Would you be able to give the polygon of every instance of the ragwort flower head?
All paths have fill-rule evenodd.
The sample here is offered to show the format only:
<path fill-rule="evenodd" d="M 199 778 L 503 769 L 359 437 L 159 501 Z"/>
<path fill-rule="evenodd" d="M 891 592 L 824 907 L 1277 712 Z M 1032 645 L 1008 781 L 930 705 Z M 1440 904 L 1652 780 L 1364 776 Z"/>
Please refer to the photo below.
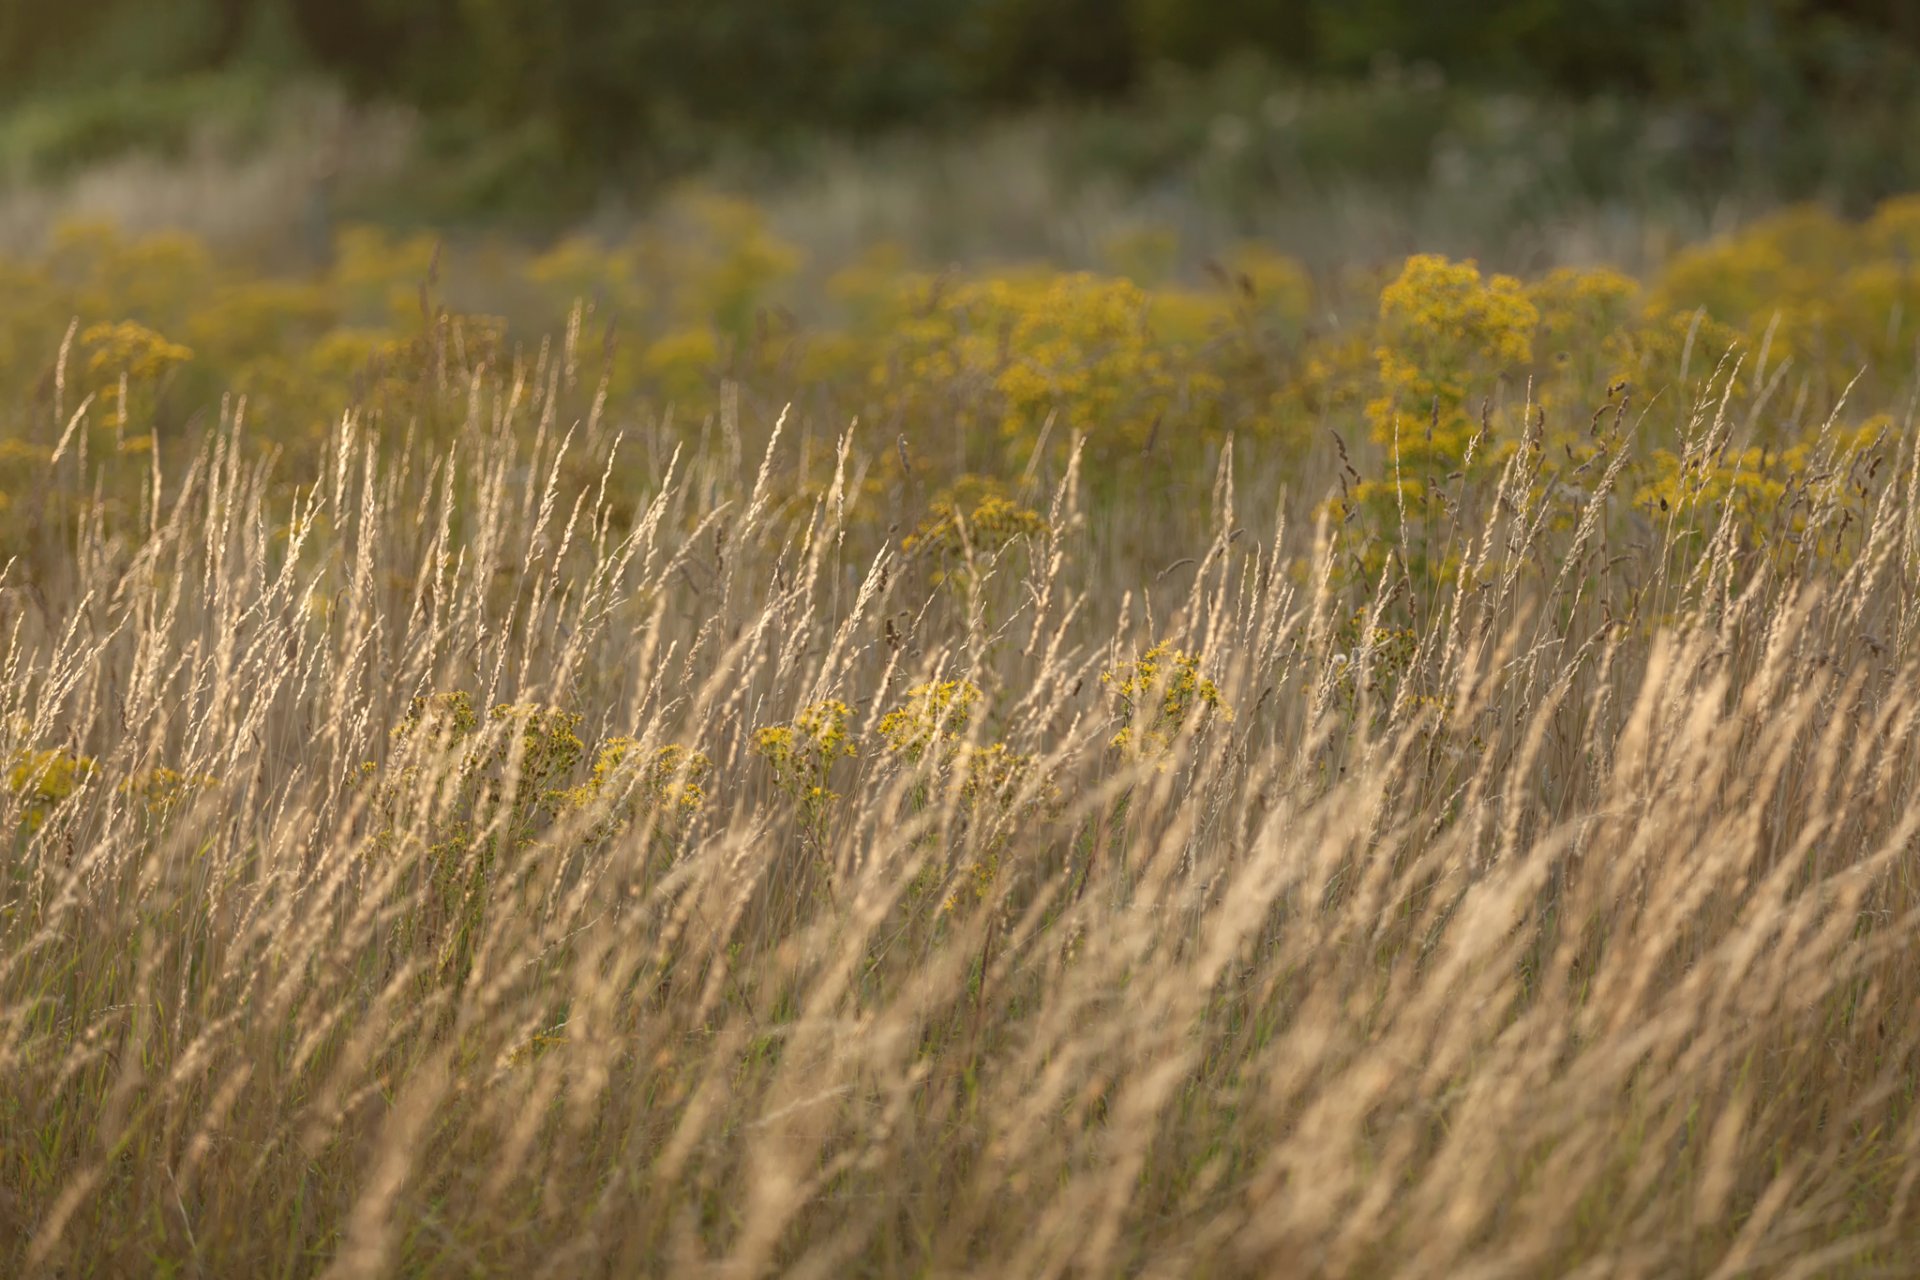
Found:
<path fill-rule="evenodd" d="M 828 775 L 837 760 L 858 755 L 858 744 L 847 728 L 853 713 L 846 703 L 835 698 L 807 704 L 792 722 L 758 728 L 753 735 L 753 750 L 768 761 L 780 786 L 815 803 L 834 799 L 826 784 Z"/>
<path fill-rule="evenodd" d="M 957 503 L 943 498 L 932 503 L 929 516 L 903 540 L 902 548 L 909 556 L 964 555 L 970 550 L 976 554 L 993 553 L 1021 537 L 1044 535 L 1050 528 L 1044 516 L 1001 495 L 986 495 L 966 515 Z"/>
<path fill-rule="evenodd" d="M 1116 698 L 1124 725 L 1110 741 L 1110 745 L 1130 753 L 1157 754 L 1169 749 L 1184 726 L 1213 719 L 1230 722 L 1234 716 L 1214 680 L 1202 673 L 1199 655 L 1173 647 L 1170 641 L 1161 641 L 1136 660 L 1120 663 L 1100 676 Z"/>
<path fill-rule="evenodd" d="M 555 799 L 562 808 L 584 809 L 609 796 L 615 796 L 612 815 L 619 820 L 629 820 L 645 811 L 664 815 L 688 815 L 703 807 L 713 767 L 710 758 L 702 752 L 672 743 L 644 752 L 639 741 L 624 735 L 607 739 L 598 750 L 589 779 L 580 785 L 556 794 Z"/>
<path fill-rule="evenodd" d="M 89 351 L 86 369 L 104 408 L 124 418 L 132 413 L 131 398 L 157 386 L 171 370 L 192 360 L 194 351 L 135 321 L 124 321 L 91 325 L 79 335 L 82 347 Z M 151 436 L 139 436 L 137 442 L 150 445 Z"/>
<path fill-rule="evenodd" d="M 479 726 L 479 717 L 473 706 L 471 696 L 462 690 L 413 697 L 407 714 L 392 732 L 395 740 L 412 739 L 424 734 L 430 738 L 458 739 L 472 734 Z"/>
<path fill-rule="evenodd" d="M 30 831 L 38 830 L 55 809 L 98 772 L 95 761 L 65 748 L 44 750 L 21 749 L 10 758 L 7 774 L 7 787 L 23 804 L 27 826 Z"/>
<path fill-rule="evenodd" d="M 585 755 L 585 746 L 577 734 L 582 718 L 579 713 L 522 703 L 496 705 L 489 714 L 490 721 L 509 727 L 520 739 L 520 770 L 523 783 L 540 784 L 564 775 Z M 513 749 L 510 741 L 496 744 L 485 763 L 503 763 L 510 758 Z"/>
<path fill-rule="evenodd" d="M 923 683 L 908 690 L 905 702 L 882 717 L 878 730 L 888 750 L 911 761 L 918 761 L 935 745 L 955 742 L 964 736 L 974 708 L 983 698 L 980 689 L 968 680 Z"/>
<path fill-rule="evenodd" d="M 1408 453 L 1424 447 L 1450 462 L 1460 457 L 1477 424 L 1466 408 L 1476 388 L 1531 363 L 1539 313 L 1520 280 L 1501 275 L 1483 278 L 1475 262 L 1454 262 L 1440 255 L 1413 255 L 1381 293 L 1379 314 L 1382 342 L 1375 352 L 1383 394 L 1367 407 L 1375 441 Z"/>

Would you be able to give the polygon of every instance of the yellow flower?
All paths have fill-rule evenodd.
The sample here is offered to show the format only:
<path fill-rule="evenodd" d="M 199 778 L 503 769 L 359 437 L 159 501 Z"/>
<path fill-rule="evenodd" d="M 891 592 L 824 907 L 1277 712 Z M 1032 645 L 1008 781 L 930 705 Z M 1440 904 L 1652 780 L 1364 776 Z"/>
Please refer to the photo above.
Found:
<path fill-rule="evenodd" d="M 644 361 L 644 369 L 668 395 L 681 400 L 699 400 L 710 392 L 715 383 L 720 357 L 720 337 L 712 327 L 703 324 L 670 332 L 648 347 Z"/>
<path fill-rule="evenodd" d="M 218 779 L 210 775 L 185 775 L 164 765 L 120 782 L 117 789 L 120 793 L 141 801 L 150 815 L 160 817 L 167 815 L 197 792 L 218 785 Z"/>
<path fill-rule="evenodd" d="M 1110 740 L 1110 745 L 1131 753 L 1155 754 L 1168 748 L 1188 721 L 1214 717 L 1230 723 L 1234 716 L 1213 680 L 1201 673 L 1199 656 L 1161 641 L 1135 661 L 1121 663 L 1103 673 L 1100 680 L 1114 692 L 1125 724 Z"/>
<path fill-rule="evenodd" d="M 1517 279 L 1498 275 L 1484 280 L 1473 261 L 1455 262 L 1438 255 L 1415 255 L 1407 260 L 1399 276 L 1382 290 L 1379 309 L 1382 343 L 1375 351 L 1383 394 L 1367 406 L 1367 414 L 1375 441 L 1408 455 L 1425 448 L 1450 464 L 1460 458 L 1478 423 L 1468 408 L 1470 399 L 1488 383 L 1531 362 L 1533 336 L 1540 314 Z"/>
<path fill-rule="evenodd" d="M 46 750 L 20 750 L 10 759 L 7 777 L 8 789 L 23 802 L 29 830 L 38 830 L 55 808 L 69 797 L 98 771 L 95 762 L 66 748 Z"/>
<path fill-rule="evenodd" d="M 800 796 L 822 802 L 836 798 L 826 787 L 826 780 L 836 760 L 858 755 L 858 745 L 846 729 L 852 713 L 846 702 L 832 699 L 807 704 L 791 723 L 757 728 L 753 738 L 754 750 L 770 763 L 779 786 Z"/>
<path fill-rule="evenodd" d="M 597 753 L 588 782 L 555 795 L 561 806 L 576 809 L 587 808 L 630 772 L 638 782 L 632 794 L 623 796 L 615 807 L 616 818 L 629 819 L 640 811 L 692 813 L 705 805 L 706 783 L 712 772 L 712 761 L 704 753 L 674 744 L 658 747 L 643 759 L 638 753 L 639 742 L 631 737 L 616 736 L 603 743 Z"/>
<path fill-rule="evenodd" d="M 921 684 L 908 690 L 905 702 L 882 717 L 878 730 L 889 751 L 917 761 L 933 743 L 956 741 L 963 736 L 971 717 L 972 708 L 980 702 L 982 695 L 978 687 L 967 680 Z"/>
<path fill-rule="evenodd" d="M 1046 519 L 1037 512 L 999 495 L 990 494 L 982 499 L 965 515 L 951 498 L 936 499 L 930 506 L 930 514 L 902 543 L 902 549 L 912 557 L 941 554 L 960 555 L 970 548 L 977 554 L 989 554 L 1024 536 L 1044 535 L 1049 529 Z"/>
<path fill-rule="evenodd" d="M 123 408 L 119 400 L 121 386 L 149 385 L 158 381 L 170 370 L 193 359 L 193 351 L 134 321 L 126 320 L 115 323 L 91 325 L 80 334 L 80 344 L 89 351 L 87 370 L 107 407 L 116 410 Z"/>

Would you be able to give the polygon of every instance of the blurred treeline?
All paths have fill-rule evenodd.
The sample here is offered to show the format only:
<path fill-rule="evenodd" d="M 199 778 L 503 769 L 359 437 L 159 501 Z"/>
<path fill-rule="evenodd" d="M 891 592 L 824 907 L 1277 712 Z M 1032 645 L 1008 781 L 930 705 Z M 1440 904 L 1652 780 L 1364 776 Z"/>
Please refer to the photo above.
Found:
<path fill-rule="evenodd" d="M 1910 104 L 1920 79 L 1920 6 L 1909 0 L 1507 0 L 1442 5 L 1428 0 L 165 0 L 10 0 L 0 11 L 0 95 L 257 68 L 321 70 L 366 93 L 492 126 L 538 123 L 568 159 L 602 161 L 683 147 L 714 131 L 765 136 L 798 127 L 856 131 L 952 121 L 1006 105 L 1127 95 L 1167 67 L 1202 68 L 1250 54 L 1301 76 L 1346 77 L 1376 71 L 1384 60 L 1472 87 L 1677 102 L 1716 119 L 1783 131 L 1855 106 L 1879 115 Z"/>

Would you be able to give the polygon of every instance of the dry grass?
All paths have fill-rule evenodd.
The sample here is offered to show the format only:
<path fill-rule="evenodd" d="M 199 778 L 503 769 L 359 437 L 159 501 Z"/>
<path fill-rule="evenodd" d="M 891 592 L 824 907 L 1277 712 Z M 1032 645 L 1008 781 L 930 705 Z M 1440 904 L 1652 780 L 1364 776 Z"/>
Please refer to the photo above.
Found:
<path fill-rule="evenodd" d="M 1070 468 L 1037 501 L 1051 525 L 937 584 L 848 513 L 918 499 L 852 436 L 824 494 L 795 483 L 794 456 L 826 443 L 728 416 L 679 456 L 651 430 L 618 445 L 660 460 L 642 494 L 602 492 L 614 430 L 548 411 L 566 371 L 542 366 L 516 385 L 475 383 L 472 418 L 444 458 L 343 425 L 324 470 L 287 497 L 229 421 L 185 474 L 154 474 L 138 521 L 92 516 L 69 456 L 45 475 L 69 550 L 62 572 L 0 578 L 0 747 L 37 762 L 0 810 L 0 1270 L 11 1275 L 927 1275 L 1676 1276 L 1902 1274 L 1917 1254 L 1920 813 L 1910 802 L 1920 761 L 1920 455 L 1812 487 L 1808 528 L 1864 503 L 1846 555 L 1755 555 L 1729 520 L 1697 547 L 1670 527 L 1600 555 L 1608 496 L 1550 554 L 1523 452 L 1455 524 L 1463 566 L 1454 587 L 1414 613 L 1404 590 L 1340 588 L 1338 531 L 1282 520 L 1278 478 L 1259 459 L 1220 453 L 1210 503 L 1084 509 Z M 474 701 L 572 708 L 584 746 L 613 733 L 705 752 L 704 804 L 650 803 L 644 775 L 620 768 L 577 804 L 541 800 L 587 771 L 519 717 L 395 735 L 417 696 L 458 689 Z M 1233 718 L 1189 700 L 1168 752 L 1127 754 L 1104 671 L 1166 639 L 1198 658 Z M 830 697 L 849 703 L 860 754 L 833 760 L 823 795 L 782 783 L 757 734 Z M 880 717 L 926 680 L 971 680 L 984 695 L 957 742 L 910 762 L 880 745 Z M 960 747 L 999 744 L 1032 762 L 1006 789 L 969 790 Z M 55 803 L 46 784 L 64 746 L 97 762 Z M 164 803 L 120 785 L 163 766 L 188 779 Z"/>

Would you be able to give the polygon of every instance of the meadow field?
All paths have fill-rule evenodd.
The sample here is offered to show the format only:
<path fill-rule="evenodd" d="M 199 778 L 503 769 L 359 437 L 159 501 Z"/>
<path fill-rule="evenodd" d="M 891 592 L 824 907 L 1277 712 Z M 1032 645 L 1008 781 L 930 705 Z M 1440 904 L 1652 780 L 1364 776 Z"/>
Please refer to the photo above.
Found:
<path fill-rule="evenodd" d="M 191 235 L 68 220 L 0 261 L 0 1266 L 17 1276 L 712 1276 L 1901 1277 L 1920 1262 L 1920 198 L 1892 198 L 1853 218 L 1797 205 L 1630 267 L 1548 266 L 1520 278 L 1441 252 L 1337 265 L 1145 221 L 1101 235 L 1085 270 L 975 262 L 941 270 L 898 244 L 809 253 L 752 201 L 689 187 L 634 231 L 547 242 L 331 227 L 320 265 L 278 268 Z"/>

